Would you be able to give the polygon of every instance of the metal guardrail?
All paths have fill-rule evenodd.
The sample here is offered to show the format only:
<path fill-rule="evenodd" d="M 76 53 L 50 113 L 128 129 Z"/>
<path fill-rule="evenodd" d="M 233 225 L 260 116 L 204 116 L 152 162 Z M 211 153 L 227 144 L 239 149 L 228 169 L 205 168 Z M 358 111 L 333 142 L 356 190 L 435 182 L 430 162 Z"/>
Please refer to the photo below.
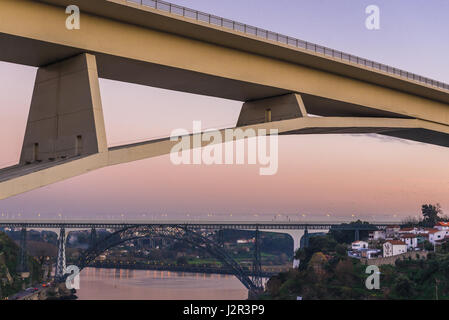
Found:
<path fill-rule="evenodd" d="M 168 2 L 157 0 L 125 0 L 128 2 L 156 9 L 168 13 L 180 16 L 224 28 L 269 40 L 294 47 L 304 49 L 309 51 L 338 59 L 347 62 L 370 68 L 379 71 L 381 71 L 407 79 L 412 80 L 435 87 L 440 89 L 449 90 L 449 84 L 444 83 L 396 68 L 336 50 L 302 40 L 249 25 L 206 13 L 174 4 Z"/>

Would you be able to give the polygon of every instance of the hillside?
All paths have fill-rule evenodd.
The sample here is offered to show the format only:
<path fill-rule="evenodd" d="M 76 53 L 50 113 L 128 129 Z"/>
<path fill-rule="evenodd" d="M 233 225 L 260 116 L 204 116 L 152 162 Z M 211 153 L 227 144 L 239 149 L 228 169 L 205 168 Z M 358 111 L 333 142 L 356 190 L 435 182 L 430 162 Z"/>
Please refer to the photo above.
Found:
<path fill-rule="evenodd" d="M 4 298 L 21 290 L 24 286 L 28 286 L 41 280 L 41 270 L 40 263 L 35 259 L 29 256 L 28 257 L 28 266 L 30 273 L 30 279 L 22 280 L 17 272 L 17 269 L 19 261 L 20 250 L 18 245 L 4 233 L 0 232 L 0 298 Z"/>
<path fill-rule="evenodd" d="M 365 286 L 365 282 L 368 276 L 365 272 L 367 266 L 361 264 L 360 260 L 348 257 L 345 252 L 345 248 L 330 236 L 310 238 L 310 247 L 299 251 L 296 257 L 301 258 L 300 268 L 272 277 L 268 282 L 266 292 L 259 298 L 264 299 L 280 299 L 284 300 L 297 299 L 298 296 L 305 300 L 346 300 L 354 299 L 361 300 L 371 299 L 420 300 L 449 299 L 449 245 L 442 246 L 441 250 L 436 253 L 428 253 L 427 259 L 413 260 L 409 259 L 403 260 L 397 260 L 395 265 L 386 265 L 380 266 L 380 290 L 368 290 Z"/>

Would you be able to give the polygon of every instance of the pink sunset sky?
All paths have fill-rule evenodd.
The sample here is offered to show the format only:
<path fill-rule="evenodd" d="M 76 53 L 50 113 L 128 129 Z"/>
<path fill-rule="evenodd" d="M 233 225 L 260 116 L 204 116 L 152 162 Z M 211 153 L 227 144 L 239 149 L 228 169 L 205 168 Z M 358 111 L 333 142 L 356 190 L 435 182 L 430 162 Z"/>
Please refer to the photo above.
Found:
<path fill-rule="evenodd" d="M 200 216 L 211 214 L 237 217 L 259 214 L 271 219 L 275 214 L 311 220 L 328 215 L 335 217 L 370 217 L 384 220 L 418 215 L 422 204 L 439 202 L 449 214 L 449 152 L 446 148 L 377 136 L 355 135 L 312 135 L 308 136 L 282 136 L 279 141 L 279 171 L 274 176 L 259 176 L 259 165 L 172 165 L 169 156 L 165 156 L 102 169 L 15 197 L 0 201 L 0 213 L 33 217 L 39 213 L 50 217 L 60 213 L 66 217 L 97 217 L 150 214 L 156 217 L 166 213 L 169 218 Z M 409 5 L 407 1 L 378 1 L 381 11 L 381 31 L 368 31 L 364 24 L 364 8 L 371 3 L 362 0 L 356 5 L 350 5 L 354 1 L 316 1 L 256 1 L 260 8 L 256 12 L 253 1 L 178 1 L 179 4 L 283 33 L 388 64 L 449 83 L 449 71 L 447 35 L 449 24 L 442 13 L 449 9 L 445 1 L 434 1 L 434 6 Z M 174 128 L 192 129 L 192 120 L 201 120 L 205 128 L 222 128 L 236 124 L 242 102 L 231 101 L 164 90 L 100 79 L 100 83 L 108 142 L 110 146 L 169 135 Z M 10 166 L 18 161 L 36 73 L 35 68 L 0 62 L 0 167 Z"/>

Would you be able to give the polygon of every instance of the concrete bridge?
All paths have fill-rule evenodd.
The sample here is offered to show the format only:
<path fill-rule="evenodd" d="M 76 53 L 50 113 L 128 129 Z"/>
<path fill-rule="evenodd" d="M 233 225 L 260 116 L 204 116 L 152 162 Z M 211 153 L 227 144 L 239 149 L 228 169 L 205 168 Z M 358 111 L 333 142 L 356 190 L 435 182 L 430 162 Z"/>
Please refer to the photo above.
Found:
<path fill-rule="evenodd" d="M 39 68 L 37 74 L 20 160 L 17 165 L 0 170 L 0 200 L 104 167 L 168 154 L 177 142 L 168 138 L 109 148 L 107 143 L 98 81 L 98 77 L 167 89 L 241 101 L 243 105 L 236 127 L 242 129 L 278 129 L 280 135 L 295 134 L 373 133 L 449 147 L 449 85 L 372 61 L 251 26 L 160 1 L 90 0 L 2 0 L 0 6 L 0 60 Z M 67 5 L 77 5 L 81 11 L 81 29 L 73 30 L 66 29 Z M 132 100 L 127 107 L 132 113 Z"/>

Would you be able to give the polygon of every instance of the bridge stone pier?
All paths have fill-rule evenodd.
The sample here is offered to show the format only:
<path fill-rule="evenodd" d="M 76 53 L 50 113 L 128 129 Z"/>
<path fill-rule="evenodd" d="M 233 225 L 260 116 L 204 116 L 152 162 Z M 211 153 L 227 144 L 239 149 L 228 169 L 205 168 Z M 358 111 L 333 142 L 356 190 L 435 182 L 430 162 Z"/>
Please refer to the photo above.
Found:
<path fill-rule="evenodd" d="M 38 69 L 31 104 L 20 160 L 20 164 L 43 163 L 84 156 L 107 151 L 107 144 L 99 86 L 97 67 L 95 56 L 88 54 L 82 54 L 75 57 L 43 67 Z"/>
<path fill-rule="evenodd" d="M 301 95 L 292 93 L 284 95 L 257 100 L 245 102 L 242 107 L 237 124 L 237 127 L 245 126 L 267 122 L 278 121 L 308 116 Z"/>

